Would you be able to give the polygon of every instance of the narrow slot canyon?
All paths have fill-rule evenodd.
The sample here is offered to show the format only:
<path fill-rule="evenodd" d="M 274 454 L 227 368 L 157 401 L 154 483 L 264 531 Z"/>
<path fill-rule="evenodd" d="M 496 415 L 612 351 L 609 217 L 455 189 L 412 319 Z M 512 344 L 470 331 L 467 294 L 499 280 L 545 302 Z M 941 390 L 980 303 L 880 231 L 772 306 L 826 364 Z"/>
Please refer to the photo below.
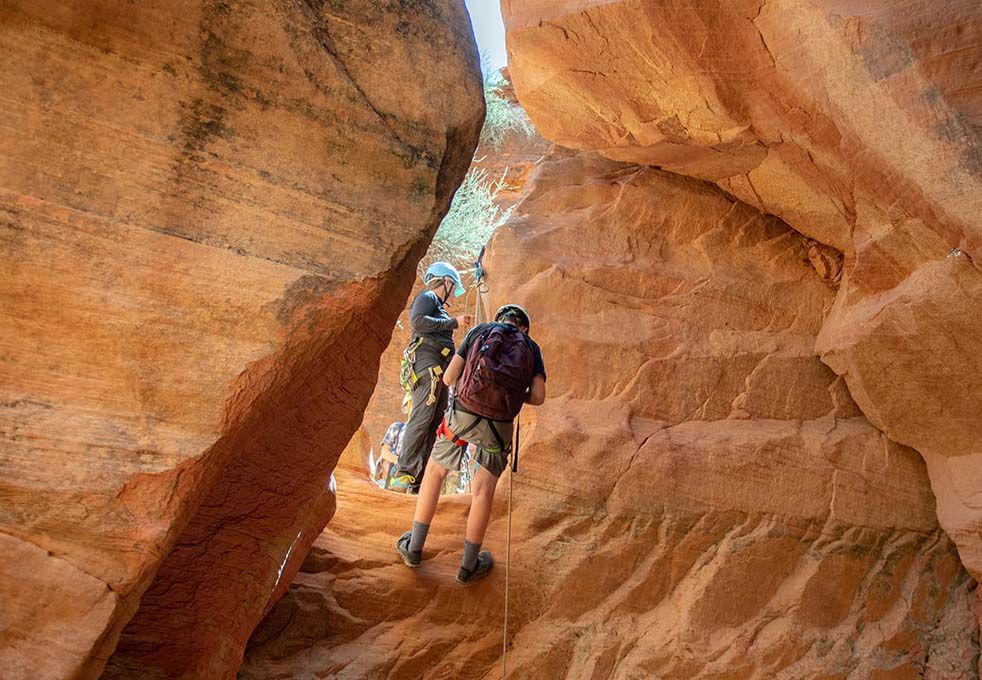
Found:
<path fill-rule="evenodd" d="M 484 14 L 498 0 L 238 0 L 15 2 L 0 5 L 0 122 L 0 243 L 4 264 L 0 362 L 0 677 L 12 680 L 277 680 L 331 678 L 770 680 L 966 680 L 979 678 L 982 454 L 982 5 L 964 0 L 886 4 L 797 0 L 667 3 L 638 0 L 500 0 L 508 63 L 485 53 Z M 411 525 L 418 496 L 389 489 L 380 465 L 382 435 L 403 416 L 400 359 L 413 334 L 408 305 L 423 288 L 422 272 L 437 259 L 458 265 L 468 289 L 446 311 L 488 319 L 506 302 L 525 306 L 548 373 L 546 402 L 522 409 L 518 470 L 500 478 L 485 542 L 496 566 L 478 583 L 456 584 L 471 496 L 466 474 L 447 483 L 417 570 L 405 567 L 394 544 Z M 502 110 L 521 113 L 521 123 L 495 137 Z"/>

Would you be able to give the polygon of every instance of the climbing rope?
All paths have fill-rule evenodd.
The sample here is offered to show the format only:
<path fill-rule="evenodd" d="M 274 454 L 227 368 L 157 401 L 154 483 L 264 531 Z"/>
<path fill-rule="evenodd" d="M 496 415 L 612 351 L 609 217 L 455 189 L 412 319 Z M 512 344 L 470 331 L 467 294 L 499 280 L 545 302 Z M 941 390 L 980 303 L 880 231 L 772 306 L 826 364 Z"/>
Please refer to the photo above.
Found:
<path fill-rule="evenodd" d="M 481 323 L 481 300 L 483 283 L 480 279 L 475 285 L 476 294 L 475 297 L 475 309 L 473 318 L 475 326 Z"/>
<path fill-rule="evenodd" d="M 509 476 L 505 571 L 504 608 L 502 646 L 502 679 L 507 678 L 508 624 L 509 620 L 510 578 L 510 564 L 512 533 L 513 481 L 514 475 L 517 471 L 517 462 L 519 442 L 519 420 L 516 419 L 513 434 L 512 459 L 512 466 Z M 475 326 L 482 322 L 482 296 L 489 292 L 483 276 L 479 272 L 475 277 L 475 281 L 471 288 L 475 293 L 473 321 Z M 465 309 L 467 308 L 465 299 Z"/>
<path fill-rule="evenodd" d="M 506 553 L 504 600 L 504 615 L 502 649 L 502 678 L 505 679 L 507 675 L 508 628 L 509 608 L 510 557 L 511 551 L 512 529 L 513 478 L 517 472 L 520 420 L 516 417 L 513 435 L 512 467 L 509 476 Z"/>
<path fill-rule="evenodd" d="M 469 289 L 467 295 L 474 293 L 474 304 L 473 325 L 479 325 L 482 321 L 483 302 L 482 297 L 490 291 L 482 278 L 475 281 Z M 465 310 L 471 307 L 465 296 Z"/>

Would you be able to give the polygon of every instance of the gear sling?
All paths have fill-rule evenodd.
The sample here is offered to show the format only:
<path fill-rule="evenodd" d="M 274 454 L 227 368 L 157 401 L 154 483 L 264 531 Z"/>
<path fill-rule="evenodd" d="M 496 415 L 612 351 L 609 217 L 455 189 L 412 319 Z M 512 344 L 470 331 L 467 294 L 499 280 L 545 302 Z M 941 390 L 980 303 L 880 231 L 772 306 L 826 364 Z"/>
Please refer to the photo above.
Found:
<path fill-rule="evenodd" d="M 416 357 L 416 350 L 427 340 L 422 335 L 408 345 L 404 351 L 400 369 L 400 383 L 407 396 L 409 404 L 409 412 L 413 406 L 411 398 L 412 390 L 418 382 L 419 378 L 414 369 Z M 432 374 L 429 394 L 426 402 L 428 406 L 436 402 L 437 379 L 441 378 L 443 371 L 442 366 L 436 365 L 429 368 Z M 453 351 L 448 347 L 444 347 L 439 354 L 445 359 Z"/>

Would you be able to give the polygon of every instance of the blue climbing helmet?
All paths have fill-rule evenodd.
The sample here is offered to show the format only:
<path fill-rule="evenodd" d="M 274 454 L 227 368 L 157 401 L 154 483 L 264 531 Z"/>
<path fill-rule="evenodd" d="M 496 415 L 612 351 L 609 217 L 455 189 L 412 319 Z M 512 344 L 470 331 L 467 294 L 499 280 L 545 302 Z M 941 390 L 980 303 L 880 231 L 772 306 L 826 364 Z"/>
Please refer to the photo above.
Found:
<path fill-rule="evenodd" d="M 428 267 L 423 278 L 424 284 L 428 284 L 435 279 L 450 278 L 455 285 L 454 296 L 457 297 L 464 294 L 466 290 L 463 284 L 461 276 L 457 269 L 451 264 L 444 262 L 435 262 Z"/>

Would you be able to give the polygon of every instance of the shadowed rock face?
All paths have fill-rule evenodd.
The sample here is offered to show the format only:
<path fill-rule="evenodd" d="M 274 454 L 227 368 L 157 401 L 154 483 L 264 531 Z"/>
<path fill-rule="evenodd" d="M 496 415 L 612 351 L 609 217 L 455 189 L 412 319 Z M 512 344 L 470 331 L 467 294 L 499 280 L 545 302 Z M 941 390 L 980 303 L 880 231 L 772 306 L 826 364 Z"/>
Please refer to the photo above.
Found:
<path fill-rule="evenodd" d="M 977 626 L 968 603 L 972 582 L 938 523 L 924 465 L 916 452 L 892 442 L 862 416 L 842 383 L 813 353 L 815 337 L 835 297 L 834 284 L 821 278 L 810 263 L 811 242 L 779 222 L 699 181 L 583 154 L 553 157 L 540 166 L 512 220 L 492 240 L 488 261 L 492 303 L 517 300 L 533 311 L 532 333 L 545 352 L 551 400 L 523 413 L 520 473 L 515 476 L 508 667 L 513 678 L 774 678 L 975 677 Z M 408 570 L 395 558 L 394 539 L 411 522 L 412 499 L 378 491 L 359 475 L 340 470 L 340 514 L 323 533 L 295 584 L 256 631 L 241 678 L 340 677 L 499 677 L 508 479 L 503 480 L 487 543 L 499 563 L 488 579 L 462 591 L 452 583 L 460 559 L 466 498 L 443 499 L 420 570 Z"/>
<path fill-rule="evenodd" d="M 712 181 L 741 200 L 782 218 L 796 230 L 846 254 L 836 304 L 826 316 L 815 350 L 846 382 L 866 417 L 893 440 L 917 449 L 927 461 L 942 524 L 958 544 L 963 561 L 977 578 L 982 572 L 982 507 L 976 498 L 982 486 L 982 344 L 978 310 L 982 301 L 982 164 L 982 5 L 973 1 L 892 3 L 740 0 L 722 3 L 657 3 L 638 0 L 547 2 L 536 0 L 503 0 L 512 75 L 519 98 L 544 136 L 564 145 Z"/>
<path fill-rule="evenodd" d="M 0 674 L 7 678 L 96 678 L 116 648 L 105 677 L 231 677 L 250 630 L 288 583 L 335 506 L 329 475 L 371 395 L 377 362 L 414 277 L 415 267 L 471 158 L 483 117 L 477 57 L 463 4 L 454 0 L 424 3 L 335 2 L 7 2 L 0 9 L 4 65 L 0 70 L 0 240 L 4 323 L 0 327 L 0 530 L 5 558 L 0 574 Z"/>

